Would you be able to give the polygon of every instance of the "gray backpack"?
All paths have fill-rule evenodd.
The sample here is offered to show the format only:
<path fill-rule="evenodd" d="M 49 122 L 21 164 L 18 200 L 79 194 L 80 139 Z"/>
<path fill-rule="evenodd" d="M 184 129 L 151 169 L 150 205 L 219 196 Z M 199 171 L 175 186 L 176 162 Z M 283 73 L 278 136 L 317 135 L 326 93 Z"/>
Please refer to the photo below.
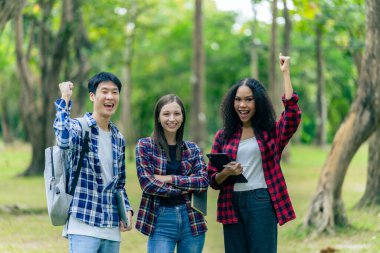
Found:
<path fill-rule="evenodd" d="M 51 221 L 54 226 L 60 226 L 65 225 L 69 215 L 69 210 L 79 176 L 84 155 L 89 151 L 88 145 L 89 139 L 89 134 L 90 130 L 84 117 L 80 118 L 77 118 L 82 127 L 82 133 L 84 137 L 84 142 L 80 156 L 77 170 L 75 170 L 74 177 L 70 191 L 68 191 L 68 179 L 67 156 L 68 151 L 60 148 L 56 145 L 45 149 L 45 163 L 44 176 L 48 213 Z"/>

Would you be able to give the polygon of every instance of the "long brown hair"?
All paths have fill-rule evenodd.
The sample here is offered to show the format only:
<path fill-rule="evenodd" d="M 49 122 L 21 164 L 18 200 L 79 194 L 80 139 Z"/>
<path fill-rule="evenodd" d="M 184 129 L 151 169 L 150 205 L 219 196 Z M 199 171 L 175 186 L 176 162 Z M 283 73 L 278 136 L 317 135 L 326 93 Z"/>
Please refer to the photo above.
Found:
<path fill-rule="evenodd" d="M 186 119 L 186 115 L 185 110 L 183 103 L 179 97 L 174 94 L 169 94 L 161 97 L 157 102 L 155 106 L 154 113 L 154 128 L 152 136 L 154 140 L 160 147 L 164 149 L 167 155 L 168 162 L 170 160 L 169 149 L 162 125 L 159 121 L 160 112 L 165 105 L 170 103 L 175 102 L 180 106 L 183 118 L 183 121 L 180 127 L 176 133 L 176 160 L 180 161 L 182 158 L 182 154 L 181 150 L 183 141 L 184 127 Z"/>

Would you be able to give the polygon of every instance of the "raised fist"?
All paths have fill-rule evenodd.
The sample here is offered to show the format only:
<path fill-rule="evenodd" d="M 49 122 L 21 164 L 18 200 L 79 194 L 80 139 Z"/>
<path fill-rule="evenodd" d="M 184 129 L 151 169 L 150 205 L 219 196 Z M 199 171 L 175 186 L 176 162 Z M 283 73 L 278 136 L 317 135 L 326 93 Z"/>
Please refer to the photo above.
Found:
<path fill-rule="evenodd" d="M 282 72 L 289 71 L 290 59 L 290 57 L 288 56 L 283 56 L 281 52 L 279 56 L 280 64 L 280 68 Z"/>
<path fill-rule="evenodd" d="M 68 81 L 67 81 L 59 84 L 59 88 L 63 99 L 65 99 L 69 100 L 71 98 L 73 89 L 74 88 L 74 84 L 72 82 Z"/>

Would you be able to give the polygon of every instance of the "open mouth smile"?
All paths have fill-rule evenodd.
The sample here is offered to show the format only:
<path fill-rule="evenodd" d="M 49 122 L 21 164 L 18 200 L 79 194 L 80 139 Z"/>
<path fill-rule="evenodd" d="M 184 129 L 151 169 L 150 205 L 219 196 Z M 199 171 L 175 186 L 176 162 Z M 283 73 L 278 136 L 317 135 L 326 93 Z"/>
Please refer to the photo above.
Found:
<path fill-rule="evenodd" d="M 106 109 L 112 110 L 114 108 L 114 104 L 112 103 L 105 103 L 104 105 Z"/>

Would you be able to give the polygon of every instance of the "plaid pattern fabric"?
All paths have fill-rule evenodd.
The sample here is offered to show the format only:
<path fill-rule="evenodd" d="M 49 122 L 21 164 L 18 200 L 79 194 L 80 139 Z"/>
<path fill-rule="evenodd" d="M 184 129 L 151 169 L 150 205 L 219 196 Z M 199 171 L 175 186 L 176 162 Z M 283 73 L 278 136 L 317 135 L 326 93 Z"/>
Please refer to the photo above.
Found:
<path fill-rule="evenodd" d="M 114 177 L 112 181 L 106 185 L 103 184 L 101 173 L 101 165 L 98 154 L 98 141 L 99 131 L 95 121 L 89 112 L 84 115 L 84 116 L 91 130 L 90 136 L 89 147 L 90 151 L 84 156 L 80 174 L 71 205 L 70 210 L 70 215 L 90 225 L 98 227 L 118 227 L 120 219 L 118 213 L 115 194 L 116 189 L 124 189 L 126 176 L 125 171 L 125 141 L 123 136 L 118 130 L 114 124 L 110 122 L 110 129 L 112 136 L 113 171 Z M 69 183 L 70 188 L 74 176 L 74 172 L 77 168 L 83 143 L 82 129 L 78 120 L 70 119 L 71 101 L 69 103 L 69 110 L 66 109 L 66 103 L 64 99 L 59 99 L 55 102 L 56 110 L 56 117 L 54 123 L 54 129 L 58 146 L 63 149 L 69 149 L 68 153 Z M 125 190 L 126 205 L 130 211 L 131 209 Z"/>
<path fill-rule="evenodd" d="M 152 235 L 154 231 L 158 208 L 160 204 L 160 197 L 169 197 L 181 195 L 185 191 L 189 193 L 205 191 L 208 186 L 208 178 L 205 164 L 202 153 L 197 145 L 188 141 L 184 141 L 182 148 L 182 158 L 181 163 L 182 175 L 172 175 L 173 184 L 167 184 L 155 179 L 153 174 L 162 175 L 166 175 L 167 155 L 164 150 L 155 144 L 151 137 L 139 139 L 136 148 L 136 162 L 137 174 L 142 191 L 142 197 L 136 223 L 136 228 L 145 235 Z M 206 222 L 202 214 L 192 209 L 189 194 L 184 194 L 193 236 L 207 231 Z"/>
<path fill-rule="evenodd" d="M 284 148 L 296 130 L 300 122 L 301 116 L 301 111 L 298 106 L 298 95 L 295 92 L 289 100 L 283 99 L 285 110 L 282 114 L 273 131 L 266 131 L 256 136 L 262 156 L 262 162 L 265 179 L 278 220 L 279 224 L 282 225 L 296 217 L 291 202 L 281 168 L 280 163 L 281 155 Z M 209 161 L 208 168 L 208 173 L 210 181 L 210 186 L 215 189 L 220 190 L 217 205 L 217 221 L 226 224 L 236 223 L 237 219 L 232 205 L 233 191 L 233 184 L 222 186 L 216 184 L 215 177 L 217 173 L 217 169 Z M 212 148 L 211 153 L 226 153 L 230 156 L 232 160 L 236 160 L 237 152 L 241 135 L 241 130 L 236 132 L 226 143 L 223 138 L 223 130 L 219 130 L 215 136 Z"/>

